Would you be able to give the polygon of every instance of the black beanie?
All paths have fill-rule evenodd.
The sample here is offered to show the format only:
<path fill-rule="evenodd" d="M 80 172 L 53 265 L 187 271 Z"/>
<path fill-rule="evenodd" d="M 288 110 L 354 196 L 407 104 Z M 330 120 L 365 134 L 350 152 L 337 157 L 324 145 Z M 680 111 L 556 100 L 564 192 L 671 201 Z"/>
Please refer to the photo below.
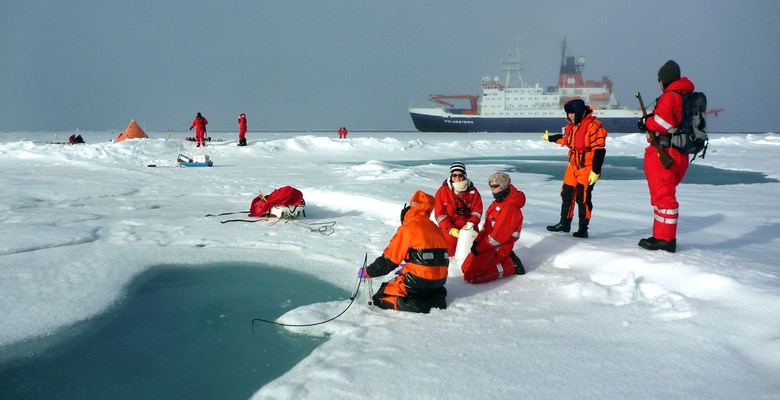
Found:
<path fill-rule="evenodd" d="M 680 68 L 678 64 L 673 60 L 669 60 L 659 69 L 658 74 L 658 80 L 662 82 L 665 86 L 681 78 Z"/>

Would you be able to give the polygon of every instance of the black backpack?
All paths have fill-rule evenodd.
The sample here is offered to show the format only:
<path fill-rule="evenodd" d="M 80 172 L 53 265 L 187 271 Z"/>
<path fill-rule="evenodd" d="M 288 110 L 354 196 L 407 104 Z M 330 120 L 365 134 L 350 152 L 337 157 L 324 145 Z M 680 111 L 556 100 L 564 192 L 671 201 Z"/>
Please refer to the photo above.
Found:
<path fill-rule="evenodd" d="M 671 136 L 671 143 L 673 147 L 686 154 L 692 154 L 694 160 L 699 152 L 701 152 L 700 158 L 704 158 L 708 145 L 708 137 L 706 131 L 706 123 L 705 116 L 707 103 L 706 94 L 699 92 L 693 92 L 686 94 L 674 91 L 682 96 L 682 119 L 676 133 Z"/>

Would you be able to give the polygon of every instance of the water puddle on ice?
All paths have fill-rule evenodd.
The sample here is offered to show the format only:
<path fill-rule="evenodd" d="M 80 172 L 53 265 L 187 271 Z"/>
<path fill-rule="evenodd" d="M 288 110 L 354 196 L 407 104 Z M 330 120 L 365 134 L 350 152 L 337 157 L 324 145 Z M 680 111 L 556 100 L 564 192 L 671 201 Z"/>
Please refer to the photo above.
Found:
<path fill-rule="evenodd" d="M 256 323 L 252 329 L 251 319 L 258 317 L 273 320 L 285 312 L 300 305 L 348 298 L 350 293 L 310 276 L 256 264 L 225 263 L 201 267 L 169 265 L 154 267 L 130 284 L 122 301 L 104 314 L 64 330 L 53 337 L 12 346 L 10 353 L 27 355 L 2 361 L 0 365 L 0 399 L 60 398 L 79 399 L 161 399 L 190 398 L 229 399 L 248 398 L 262 386 L 284 373 L 309 354 L 325 339 L 294 335 L 275 325 Z"/>
<path fill-rule="evenodd" d="M 444 171 L 448 171 L 450 164 L 455 161 L 461 161 L 468 165 L 497 165 L 496 169 L 510 173 L 528 173 L 549 175 L 556 180 L 561 180 L 568 164 L 568 159 L 564 156 L 516 156 L 480 157 L 438 160 L 392 161 L 387 162 L 407 166 L 415 166 L 431 164 L 442 165 Z M 690 164 L 682 184 L 699 184 L 722 185 L 768 183 L 778 181 L 760 172 L 719 169 L 711 166 L 701 165 L 698 159 Z M 608 152 L 602 169 L 604 178 L 611 180 L 644 180 L 643 162 L 641 158 L 623 156 L 610 156 Z"/>

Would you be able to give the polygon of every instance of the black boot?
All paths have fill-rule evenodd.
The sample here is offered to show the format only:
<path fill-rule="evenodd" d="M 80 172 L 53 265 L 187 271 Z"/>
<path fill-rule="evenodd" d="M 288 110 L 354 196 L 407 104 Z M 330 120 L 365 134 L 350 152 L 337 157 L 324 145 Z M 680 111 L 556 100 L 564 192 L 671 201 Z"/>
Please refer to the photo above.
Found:
<path fill-rule="evenodd" d="M 524 275 L 526 272 L 522 262 L 516 254 L 512 251 L 511 253 L 510 251 L 510 257 L 513 261 L 515 266 L 515 274 L 520 275 Z"/>
<path fill-rule="evenodd" d="M 572 236 L 580 238 L 588 238 L 588 228 L 589 220 L 587 219 L 580 218 L 579 221 L 579 228 L 577 232 L 573 233 L 573 235 Z"/>
<path fill-rule="evenodd" d="M 660 240 L 653 237 L 649 237 L 640 240 L 638 244 L 641 247 L 648 250 L 662 250 L 673 253 L 676 252 L 676 238 L 669 241 Z"/>
<path fill-rule="evenodd" d="M 570 232 L 572 219 L 568 219 L 561 217 L 561 219 L 559 223 L 555 225 L 548 226 L 545 228 L 549 231 L 554 232 Z"/>

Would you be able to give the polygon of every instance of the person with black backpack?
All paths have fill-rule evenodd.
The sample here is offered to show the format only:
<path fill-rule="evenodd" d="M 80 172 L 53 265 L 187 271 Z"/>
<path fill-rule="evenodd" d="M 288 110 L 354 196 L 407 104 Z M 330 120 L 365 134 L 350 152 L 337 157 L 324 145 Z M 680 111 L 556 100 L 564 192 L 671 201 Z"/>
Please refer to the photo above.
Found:
<path fill-rule="evenodd" d="M 669 252 L 676 252 L 676 237 L 679 215 L 679 204 L 676 197 L 676 189 L 687 171 L 689 163 L 688 153 L 682 151 L 671 142 L 681 123 L 683 116 L 683 97 L 694 91 L 695 85 L 686 77 L 681 77 L 680 67 L 674 60 L 668 60 L 659 70 L 657 75 L 662 94 L 656 101 L 656 105 L 652 112 L 638 121 L 638 127 L 641 132 L 647 132 L 649 142 L 651 141 L 649 135 L 653 135 L 662 148 L 674 161 L 666 169 L 660 160 L 657 148 L 650 144 L 646 149 L 644 157 L 644 170 L 650 194 L 650 202 L 654 210 L 653 236 L 639 240 L 638 246 L 648 250 L 663 250 Z"/>

